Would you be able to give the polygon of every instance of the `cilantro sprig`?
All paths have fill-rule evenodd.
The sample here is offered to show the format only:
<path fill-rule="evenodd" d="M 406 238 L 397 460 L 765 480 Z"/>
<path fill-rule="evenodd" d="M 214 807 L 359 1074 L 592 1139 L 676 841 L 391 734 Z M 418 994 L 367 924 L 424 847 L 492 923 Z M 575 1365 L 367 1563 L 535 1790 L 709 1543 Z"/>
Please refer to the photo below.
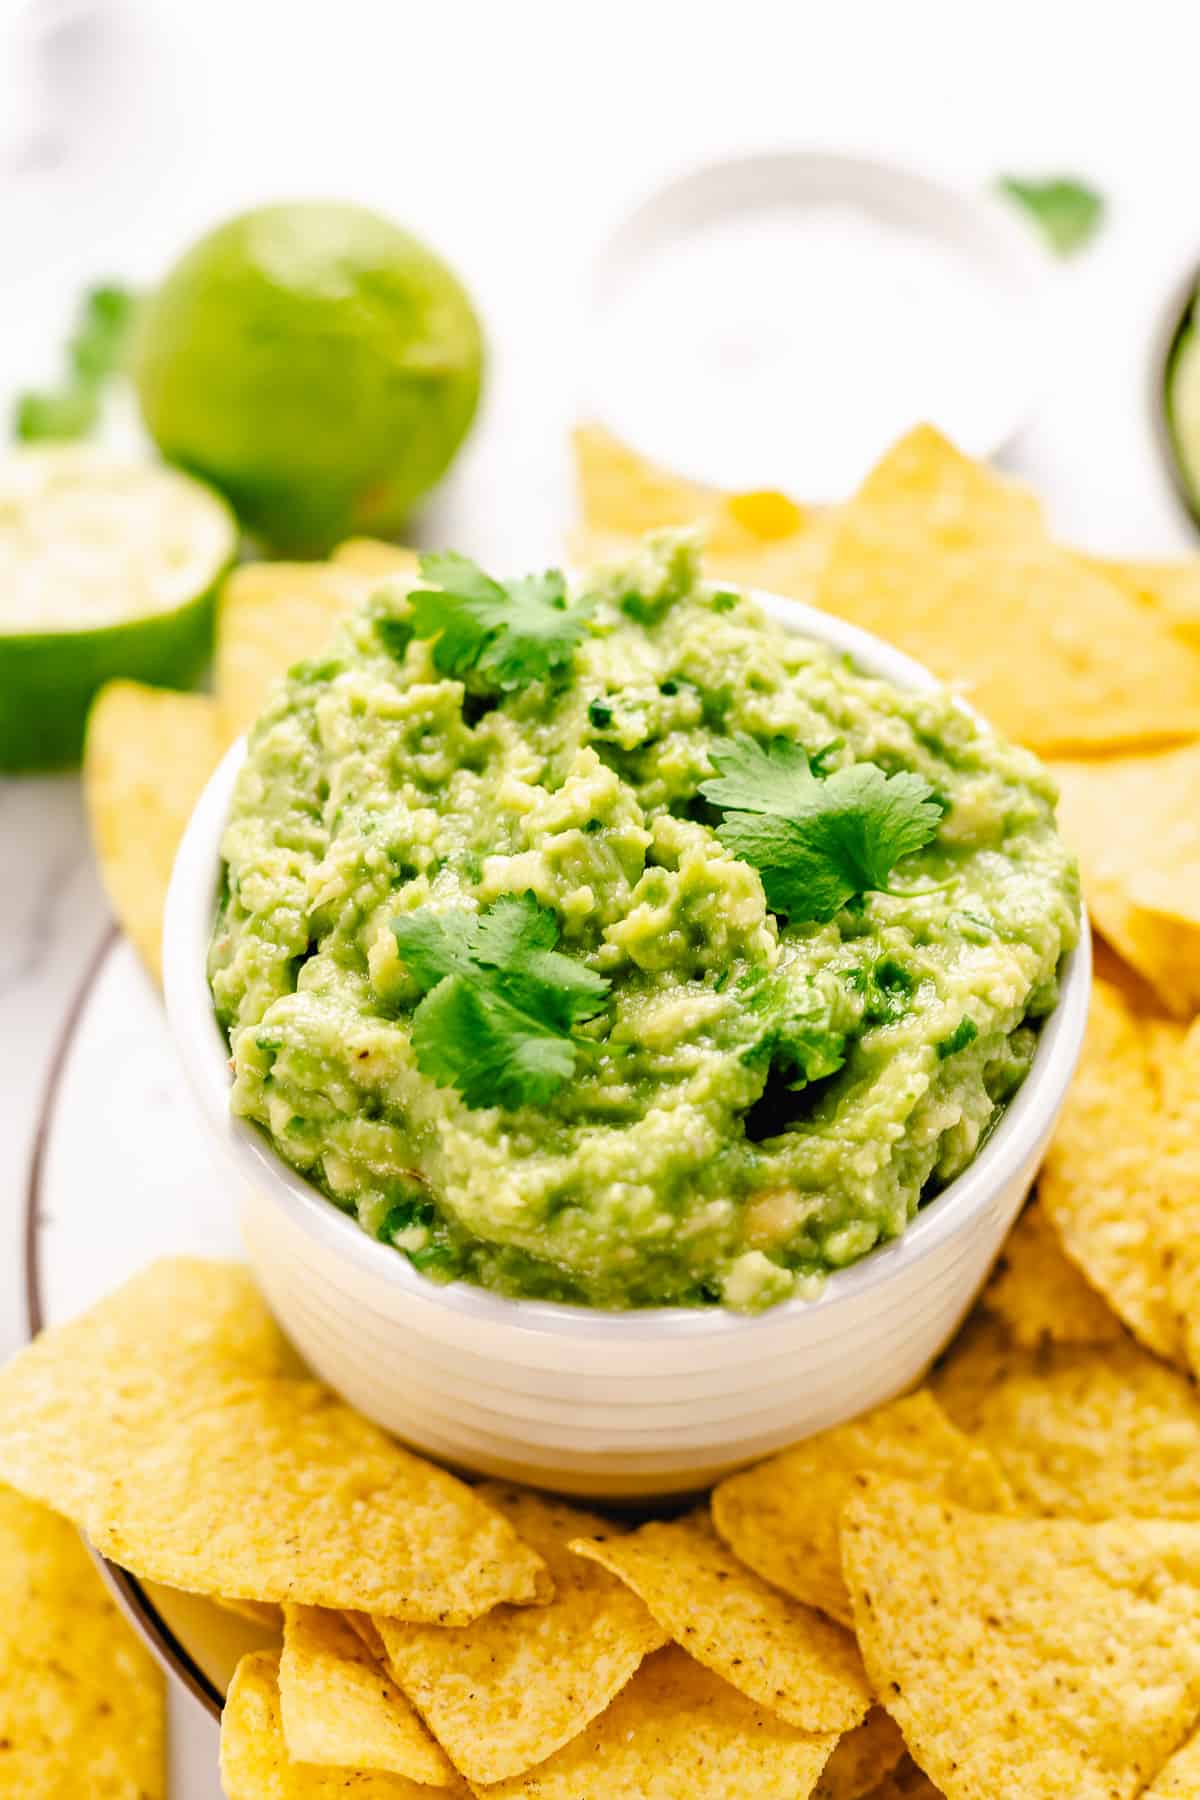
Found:
<path fill-rule="evenodd" d="M 434 639 L 433 660 L 438 672 L 471 682 L 486 692 L 508 693 L 533 681 L 553 679 L 568 671 L 594 606 L 585 595 L 569 606 L 564 575 L 555 569 L 502 582 L 490 577 L 470 559 L 455 552 L 422 555 L 419 566 L 426 586 L 411 593 L 414 631 L 418 637 Z"/>
<path fill-rule="evenodd" d="M 14 435 L 21 441 L 76 440 L 88 437 L 99 423 L 103 395 L 106 385 L 124 367 L 137 306 L 136 297 L 123 287 L 108 283 L 88 290 L 81 303 L 67 347 L 65 377 L 53 388 L 26 391 L 17 397 L 13 420 Z"/>
<path fill-rule="evenodd" d="M 400 955 L 423 994 L 413 1016 L 412 1041 L 419 1069 L 440 1086 L 455 1087 L 470 1108 L 545 1103 L 573 1075 L 578 1049 L 574 1028 L 602 1010 L 610 983 L 578 960 L 557 950 L 558 926 L 555 915 L 528 894 L 502 897 L 486 912 L 420 910 L 390 921 Z"/>
<path fill-rule="evenodd" d="M 855 763 L 825 776 L 817 774 L 802 746 L 779 738 L 765 749 L 749 736 L 740 735 L 710 753 L 719 775 L 701 784 L 701 795 L 725 813 L 717 828 L 718 838 L 731 852 L 759 870 L 770 909 L 796 922 L 825 922 L 856 896 L 885 888 L 894 864 L 931 841 L 942 815 L 928 782 L 907 771 L 890 776 L 872 762 Z"/>

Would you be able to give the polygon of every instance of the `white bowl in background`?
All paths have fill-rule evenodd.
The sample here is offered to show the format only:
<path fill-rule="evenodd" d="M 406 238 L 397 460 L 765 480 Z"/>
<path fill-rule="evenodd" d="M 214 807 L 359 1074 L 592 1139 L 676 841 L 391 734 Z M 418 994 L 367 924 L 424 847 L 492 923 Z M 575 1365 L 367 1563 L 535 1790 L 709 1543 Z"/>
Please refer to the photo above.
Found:
<path fill-rule="evenodd" d="M 1046 1023 L 1027 1079 L 974 1163 L 920 1212 L 902 1237 L 829 1278 L 819 1299 L 787 1301 L 760 1315 L 669 1308 L 618 1312 L 503 1297 L 463 1282 L 436 1286 L 393 1249 L 378 1243 L 279 1158 L 265 1135 L 229 1110 L 229 1048 L 215 1019 L 206 976 L 206 957 L 220 872 L 219 843 L 245 746 L 237 744 L 214 773 L 193 814 L 177 855 L 166 911 L 164 949 L 166 999 L 171 1029 L 201 1111 L 239 1187 L 244 1242 L 259 1281 L 283 1328 L 316 1372 L 360 1411 L 415 1447 L 456 1467 L 598 1498 L 622 1499 L 694 1491 L 740 1465 L 891 1398 L 915 1382 L 952 1335 L 982 1284 L 1028 1191 L 1064 1099 L 1081 1048 L 1089 1000 L 1090 954 L 1087 923 L 1064 971 L 1060 1003 Z M 914 691 L 939 685 L 920 665 L 865 632 L 799 603 L 760 593 L 754 596 L 773 618 L 850 656 L 862 670 Z"/>

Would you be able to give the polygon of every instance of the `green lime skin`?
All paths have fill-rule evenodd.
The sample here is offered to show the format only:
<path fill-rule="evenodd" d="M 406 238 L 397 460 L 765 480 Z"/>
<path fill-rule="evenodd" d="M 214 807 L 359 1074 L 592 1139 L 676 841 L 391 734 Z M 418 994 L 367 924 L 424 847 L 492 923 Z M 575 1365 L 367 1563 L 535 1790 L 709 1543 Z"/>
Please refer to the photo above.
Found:
<path fill-rule="evenodd" d="M 169 612 L 139 618 L 80 633 L 44 632 L 0 636 L 0 773 L 18 773 L 72 767 L 80 762 L 88 709 L 97 690 L 110 680 L 125 678 L 178 689 L 192 687 L 202 675 L 211 656 L 217 583 L 208 592 Z"/>
<path fill-rule="evenodd" d="M 375 212 L 345 203 L 306 202 L 263 207 L 230 220 L 194 244 L 143 307 L 134 347 L 134 373 L 144 422 L 166 458 L 213 482 L 230 499 L 246 529 L 271 551 L 286 556 L 320 556 L 347 535 L 396 535 L 416 502 L 446 471 L 470 425 L 478 404 L 484 356 L 480 326 L 465 290 L 444 262 L 415 238 Z"/>

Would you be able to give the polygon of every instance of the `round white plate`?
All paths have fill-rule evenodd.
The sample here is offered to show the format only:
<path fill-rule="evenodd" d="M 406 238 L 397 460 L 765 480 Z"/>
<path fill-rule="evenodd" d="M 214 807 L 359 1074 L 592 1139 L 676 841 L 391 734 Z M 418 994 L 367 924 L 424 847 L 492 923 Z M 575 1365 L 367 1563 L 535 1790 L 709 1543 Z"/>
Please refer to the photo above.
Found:
<path fill-rule="evenodd" d="M 26 1278 L 31 1329 L 72 1317 L 159 1255 L 187 1253 L 215 1256 L 241 1255 L 232 1198 L 206 1147 L 168 1035 L 161 1001 L 128 943 L 113 932 L 101 947 L 69 1014 L 45 1091 L 30 1173 L 26 1222 Z M 170 1793 L 173 1800 L 221 1800 L 217 1766 L 217 1721 L 228 1680 L 241 1653 L 272 1641 L 261 1630 L 203 1599 L 144 1584 L 106 1565 L 105 1571 L 118 1599 L 170 1673 Z"/>
<path fill-rule="evenodd" d="M 888 445 L 919 420 L 933 422 L 972 457 L 987 457 L 1008 443 L 1030 415 L 1042 380 L 1051 289 L 1047 256 L 1012 207 L 985 191 L 965 192 L 887 162 L 815 151 L 789 151 L 728 159 L 702 167 L 659 189 L 625 220 L 600 253 L 592 272 L 583 366 L 585 411 L 651 459 L 696 480 L 733 490 L 782 486 L 804 501 L 844 499 Z"/>

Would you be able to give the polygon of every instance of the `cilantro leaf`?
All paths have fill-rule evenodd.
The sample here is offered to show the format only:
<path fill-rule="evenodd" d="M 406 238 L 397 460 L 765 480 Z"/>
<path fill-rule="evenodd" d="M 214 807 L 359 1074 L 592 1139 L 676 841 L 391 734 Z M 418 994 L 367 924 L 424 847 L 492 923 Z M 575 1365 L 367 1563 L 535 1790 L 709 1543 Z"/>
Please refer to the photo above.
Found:
<path fill-rule="evenodd" d="M 533 681 L 551 679 L 568 669 L 584 633 L 593 605 L 585 596 L 569 607 L 563 573 L 553 569 L 501 583 L 486 574 L 472 560 L 452 551 L 420 557 L 421 575 L 429 586 L 411 592 L 415 635 L 434 639 L 433 660 L 439 672 L 465 680 L 472 676 L 485 691 L 509 692 Z"/>
<path fill-rule="evenodd" d="M 390 922 L 400 954 L 424 994 L 413 1015 L 412 1041 L 419 1069 L 439 1085 L 457 1088 L 470 1108 L 545 1103 L 573 1075 L 576 1058 L 575 1025 L 595 1016 L 604 1004 L 610 983 L 578 960 L 557 950 L 557 917 L 528 894 L 503 897 L 485 913 L 418 911 Z"/>
<path fill-rule="evenodd" d="M 1028 212 L 1054 251 L 1061 256 L 1067 256 L 1084 247 L 1098 231 L 1104 215 L 1105 201 L 1103 196 L 1083 182 L 1067 177 L 1030 181 L 1005 175 L 998 182 L 999 189 Z"/>
<path fill-rule="evenodd" d="M 100 421 L 103 387 L 123 368 L 137 307 L 136 297 L 126 289 L 110 284 L 89 289 L 82 300 L 67 348 L 67 373 L 61 382 L 50 388 L 27 391 L 17 397 L 13 417 L 13 432 L 20 441 L 75 440 L 88 437 Z"/>
<path fill-rule="evenodd" d="M 911 772 L 888 776 L 875 763 L 856 763 L 824 777 L 816 775 L 802 746 L 778 739 L 766 750 L 748 736 L 740 735 L 710 753 L 719 775 L 701 784 L 700 794 L 726 813 L 716 830 L 723 845 L 759 871 L 770 908 L 794 921 L 824 922 L 862 893 L 885 888 L 894 864 L 931 841 L 942 813 L 927 782 Z"/>

